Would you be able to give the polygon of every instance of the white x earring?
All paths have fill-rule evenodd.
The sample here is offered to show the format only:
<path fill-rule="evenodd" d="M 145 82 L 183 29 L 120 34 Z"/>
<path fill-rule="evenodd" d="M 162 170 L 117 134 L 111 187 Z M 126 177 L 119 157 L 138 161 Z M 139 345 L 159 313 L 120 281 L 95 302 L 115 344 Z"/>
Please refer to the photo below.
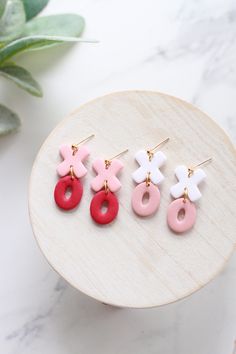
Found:
<path fill-rule="evenodd" d="M 170 228 L 177 233 L 181 233 L 187 231 L 191 229 L 195 223 L 196 219 L 196 208 L 193 202 L 194 202 L 201 198 L 201 193 L 198 187 L 198 185 L 207 177 L 204 171 L 198 167 L 212 160 L 211 158 L 206 160 L 192 168 L 188 168 L 182 165 L 177 167 L 175 170 L 175 174 L 179 182 L 170 188 L 170 193 L 175 200 L 169 205 L 167 215 L 167 221 Z M 184 217 L 180 218 L 181 210 L 183 212 L 183 216 Z"/>
<path fill-rule="evenodd" d="M 169 137 L 156 146 L 151 150 L 142 150 L 136 153 L 135 158 L 140 166 L 132 175 L 134 181 L 138 184 L 134 190 L 132 197 L 132 207 L 136 214 L 143 216 L 147 216 L 155 213 L 159 207 L 160 201 L 160 192 L 157 185 L 159 185 L 164 179 L 164 177 L 160 170 L 166 160 L 166 156 L 161 151 L 155 152 L 158 147 L 169 140 Z M 143 203 L 143 198 L 145 194 L 148 194 L 148 199 L 147 203 Z"/>

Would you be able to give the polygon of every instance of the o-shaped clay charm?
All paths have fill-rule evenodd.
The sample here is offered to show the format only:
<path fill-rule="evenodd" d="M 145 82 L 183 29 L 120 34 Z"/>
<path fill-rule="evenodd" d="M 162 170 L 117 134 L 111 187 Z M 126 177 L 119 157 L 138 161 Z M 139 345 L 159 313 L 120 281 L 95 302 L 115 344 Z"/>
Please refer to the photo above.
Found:
<path fill-rule="evenodd" d="M 187 198 L 184 203 L 184 198 L 180 198 L 175 200 L 169 205 L 167 215 L 167 221 L 170 228 L 177 233 L 181 233 L 190 230 L 193 226 L 196 220 L 196 208 L 194 204 L 190 201 Z M 179 218 L 179 213 L 183 210 L 184 214 L 182 219 Z"/>
<path fill-rule="evenodd" d="M 54 191 L 54 198 L 56 203 L 61 209 L 68 210 L 75 208 L 79 203 L 82 197 L 83 192 L 83 188 L 81 183 L 80 183 L 79 179 L 76 178 L 72 179 L 70 175 L 65 177 L 61 178 L 56 185 Z M 66 192 L 69 188 L 71 190 L 71 194 L 68 199 L 66 196 Z"/>
<path fill-rule="evenodd" d="M 146 216 L 154 214 L 158 208 L 160 204 L 160 193 L 158 187 L 151 183 L 150 182 L 150 186 L 147 186 L 145 182 L 136 186 L 133 192 L 132 199 L 132 207 L 136 214 L 140 215 L 141 216 Z M 147 192 L 148 196 L 148 200 L 145 204 L 143 201 L 144 196 Z"/>
<path fill-rule="evenodd" d="M 96 193 L 91 202 L 90 207 L 90 214 L 94 221 L 100 224 L 107 224 L 113 221 L 116 217 L 118 213 L 119 208 L 119 204 L 117 199 L 115 195 L 111 192 L 110 191 L 106 192 L 103 190 L 97 193 Z M 102 206 L 106 201 L 107 203 L 107 208 L 106 212 L 102 212 Z"/>

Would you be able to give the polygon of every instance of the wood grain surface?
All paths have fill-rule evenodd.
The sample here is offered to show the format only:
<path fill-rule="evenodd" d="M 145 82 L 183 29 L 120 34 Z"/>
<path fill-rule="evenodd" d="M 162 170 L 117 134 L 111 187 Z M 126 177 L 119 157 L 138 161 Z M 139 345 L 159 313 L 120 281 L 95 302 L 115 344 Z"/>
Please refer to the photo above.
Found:
<path fill-rule="evenodd" d="M 48 261 L 57 272 L 76 288 L 88 295 L 107 304 L 123 307 L 146 308 L 170 303 L 193 293 L 214 278 L 223 267 L 234 249 L 236 238 L 236 159 L 235 150 L 229 139 L 221 128 L 205 114 L 188 103 L 167 95 L 148 91 L 127 91 L 110 94 L 92 101 L 82 106 L 54 129 L 41 148 L 33 166 L 30 184 L 29 202 L 30 216 L 34 233 L 40 248 Z M 207 177 L 206 181 L 200 187 L 203 196 L 197 204 L 197 221 L 193 230 L 180 237 L 169 230 L 166 221 L 167 207 L 172 199 L 169 193 L 170 186 L 176 183 L 174 168 L 179 164 L 193 165 L 211 156 L 214 162 L 204 167 Z M 131 195 L 135 185 L 131 177 L 132 172 L 138 167 L 133 157 L 137 150 L 151 148 L 166 137 L 170 137 L 169 143 L 163 146 L 162 151 L 167 155 L 167 162 L 162 171 L 166 177 L 161 186 L 161 203 L 158 213 L 151 217 L 142 218 L 135 215 L 131 208 Z M 89 211 L 90 201 L 94 194 L 90 188 L 90 182 L 94 175 L 91 166 L 92 161 L 98 157 L 107 158 L 126 148 L 130 151 L 121 158 L 125 166 L 120 176 L 122 187 L 117 194 L 120 204 L 119 216 L 114 223 L 104 226 L 97 225 L 91 219 Z M 59 153 L 59 147 L 62 143 L 75 144 L 94 132 L 95 138 L 86 144 L 92 152 L 86 164 L 89 173 L 81 180 L 84 186 L 84 195 L 78 208 L 70 212 L 63 212 L 56 207 L 53 197 L 54 186 L 57 182 L 56 167 L 61 160 Z"/>

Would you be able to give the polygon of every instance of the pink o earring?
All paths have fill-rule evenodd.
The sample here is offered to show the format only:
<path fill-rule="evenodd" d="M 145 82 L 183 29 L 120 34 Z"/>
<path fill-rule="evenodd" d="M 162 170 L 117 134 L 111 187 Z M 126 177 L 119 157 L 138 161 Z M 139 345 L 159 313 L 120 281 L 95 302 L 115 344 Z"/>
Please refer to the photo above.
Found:
<path fill-rule="evenodd" d="M 140 166 L 132 175 L 134 181 L 139 184 L 135 188 L 133 192 L 131 201 L 134 212 L 140 216 L 146 216 L 154 214 L 157 210 L 159 206 L 160 202 L 160 192 L 158 186 L 164 179 L 163 175 L 159 169 L 166 161 L 166 156 L 160 151 L 154 153 L 155 150 L 161 145 L 169 140 L 169 137 L 157 145 L 151 150 L 142 150 L 136 153 L 135 158 Z M 148 194 L 148 199 L 147 203 L 143 203 L 144 194 Z"/>
<path fill-rule="evenodd" d="M 128 151 L 126 150 L 109 159 L 104 160 L 102 159 L 96 159 L 93 163 L 93 168 L 98 175 L 93 179 L 91 183 L 91 187 L 96 193 L 91 202 L 90 207 L 90 213 L 92 218 L 96 223 L 101 224 L 107 224 L 113 221 L 116 217 L 118 213 L 119 208 L 119 204 L 117 198 L 114 193 L 120 189 L 121 185 L 119 180 L 116 175 L 121 171 L 123 167 L 123 163 L 116 158 Z M 105 212 L 101 211 L 104 204 L 107 204 L 107 209 Z"/>
<path fill-rule="evenodd" d="M 61 177 L 57 183 L 54 190 L 54 198 L 56 203 L 59 208 L 66 210 L 70 210 L 76 207 L 79 203 L 82 197 L 83 191 L 83 187 L 79 179 L 86 175 L 87 171 L 83 163 L 85 159 L 89 156 L 89 150 L 85 145 L 79 146 L 83 143 L 94 137 L 94 133 L 88 137 L 77 144 L 67 145 L 65 144 L 60 147 L 59 151 L 63 161 L 58 165 L 57 170 L 58 175 Z M 69 189 L 71 193 L 69 197 L 66 196 L 66 193 Z"/>
<path fill-rule="evenodd" d="M 182 165 L 177 167 L 175 170 L 175 174 L 179 182 L 170 188 L 170 193 L 175 200 L 169 205 L 167 213 L 167 222 L 169 226 L 173 231 L 177 233 L 181 233 L 185 232 L 189 230 L 194 226 L 196 219 L 196 208 L 194 203 L 201 198 L 201 193 L 197 186 L 207 177 L 205 173 L 202 169 L 196 168 L 212 160 L 212 158 L 210 158 L 192 168 L 188 168 Z M 180 218 L 181 211 L 184 217 Z"/>

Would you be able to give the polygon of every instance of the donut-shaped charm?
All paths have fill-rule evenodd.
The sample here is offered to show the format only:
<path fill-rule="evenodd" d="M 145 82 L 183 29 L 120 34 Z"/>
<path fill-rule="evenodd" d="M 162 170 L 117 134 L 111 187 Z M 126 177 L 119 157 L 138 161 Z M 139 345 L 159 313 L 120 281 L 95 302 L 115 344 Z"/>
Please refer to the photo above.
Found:
<path fill-rule="evenodd" d="M 145 182 L 136 186 L 136 187 L 133 192 L 132 199 L 132 207 L 136 214 L 140 215 L 141 216 L 146 216 L 154 214 L 157 210 L 160 204 L 160 193 L 158 187 L 151 183 L 148 187 Z M 145 204 L 143 201 L 144 196 L 147 192 L 148 196 L 148 200 Z"/>
<path fill-rule="evenodd" d="M 105 192 L 105 190 L 102 190 L 97 193 L 96 193 L 91 202 L 90 207 L 90 214 L 94 221 L 100 224 L 107 224 L 113 221 L 116 217 L 118 212 L 119 206 L 118 201 L 116 197 L 113 193 L 109 191 Z M 107 209 L 105 213 L 102 212 L 102 205 L 107 202 Z"/>
<path fill-rule="evenodd" d="M 71 176 L 67 176 L 62 178 L 58 181 L 58 182 L 55 187 L 54 193 L 54 197 L 55 201 L 59 208 L 66 210 L 69 210 L 75 208 L 79 203 L 81 199 L 83 192 L 83 188 L 78 178 L 71 178 Z M 71 192 L 71 193 L 69 197 L 66 196 L 66 192 L 69 188 Z"/>
<path fill-rule="evenodd" d="M 180 233 L 185 232 L 192 228 L 195 222 L 196 218 L 196 208 L 194 204 L 189 200 L 188 199 L 184 200 L 184 198 L 180 198 L 175 200 L 169 205 L 167 213 L 167 221 L 170 228 L 177 233 Z M 179 219 L 179 215 L 182 210 L 184 213 L 183 218 Z"/>

